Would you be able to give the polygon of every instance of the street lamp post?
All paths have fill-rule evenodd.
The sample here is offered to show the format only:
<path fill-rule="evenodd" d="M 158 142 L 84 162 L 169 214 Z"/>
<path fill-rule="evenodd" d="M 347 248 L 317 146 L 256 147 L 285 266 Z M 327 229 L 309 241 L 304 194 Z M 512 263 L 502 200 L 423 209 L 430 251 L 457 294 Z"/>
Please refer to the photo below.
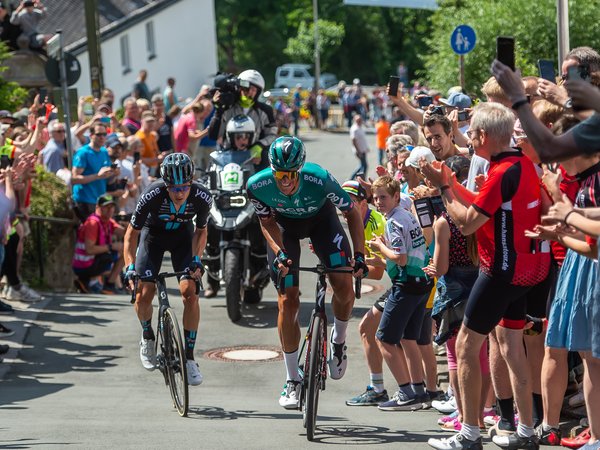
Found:
<path fill-rule="evenodd" d="M 318 0 L 313 0 L 313 10 L 314 32 L 314 49 L 315 71 L 314 81 L 313 92 L 315 96 L 315 101 L 320 85 L 320 52 L 318 42 L 319 38 L 318 23 Z M 319 129 L 320 127 L 320 118 L 318 112 L 315 115 L 315 120 L 316 128 Z"/>
<path fill-rule="evenodd" d="M 570 50 L 569 23 L 569 9 L 568 0 L 557 0 L 557 27 L 558 49 L 558 63 L 559 71 L 563 60 Z"/>

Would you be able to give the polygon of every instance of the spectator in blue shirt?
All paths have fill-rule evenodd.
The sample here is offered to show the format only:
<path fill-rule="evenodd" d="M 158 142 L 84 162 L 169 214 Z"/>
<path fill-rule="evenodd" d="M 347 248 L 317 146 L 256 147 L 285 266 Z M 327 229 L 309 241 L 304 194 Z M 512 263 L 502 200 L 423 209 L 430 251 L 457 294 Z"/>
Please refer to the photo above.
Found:
<path fill-rule="evenodd" d="M 51 121 L 48 126 L 48 130 L 50 134 L 51 138 L 42 150 L 43 165 L 46 171 L 56 174 L 57 172 L 65 167 L 66 146 L 65 143 L 66 139 L 64 123 L 56 121 Z"/>

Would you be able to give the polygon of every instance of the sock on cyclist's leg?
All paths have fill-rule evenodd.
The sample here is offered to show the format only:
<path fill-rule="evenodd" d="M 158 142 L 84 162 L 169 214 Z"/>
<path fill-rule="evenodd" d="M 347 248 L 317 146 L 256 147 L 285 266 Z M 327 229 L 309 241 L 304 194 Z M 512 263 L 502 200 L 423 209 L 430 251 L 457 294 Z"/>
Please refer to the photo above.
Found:
<path fill-rule="evenodd" d="M 142 327 L 143 331 L 143 339 L 148 340 L 155 340 L 155 337 L 153 329 L 152 330 L 151 320 L 144 321 L 140 320 L 140 323 Z"/>
<path fill-rule="evenodd" d="M 292 352 L 284 352 L 284 358 L 287 375 L 286 380 L 301 381 L 301 378 L 299 374 L 298 355 L 298 350 Z"/>
<path fill-rule="evenodd" d="M 194 360 L 194 350 L 197 333 L 197 330 L 185 330 L 184 328 L 185 347 L 186 359 L 190 360 Z"/>
<path fill-rule="evenodd" d="M 345 321 L 334 318 L 334 322 L 332 338 L 332 342 L 336 344 L 341 344 L 345 343 L 347 331 L 348 321 Z"/>
<path fill-rule="evenodd" d="M 380 393 L 384 391 L 384 386 L 383 373 L 370 373 L 370 385 L 372 386 L 376 393 Z"/>

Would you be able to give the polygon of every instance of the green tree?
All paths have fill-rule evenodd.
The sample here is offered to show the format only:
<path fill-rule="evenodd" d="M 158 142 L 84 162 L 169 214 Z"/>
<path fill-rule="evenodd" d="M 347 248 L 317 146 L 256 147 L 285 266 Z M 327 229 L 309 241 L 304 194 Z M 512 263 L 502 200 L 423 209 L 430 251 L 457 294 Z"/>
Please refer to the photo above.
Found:
<path fill-rule="evenodd" d="M 326 65 L 330 60 L 332 55 L 339 49 L 345 34 L 344 26 L 328 20 L 318 19 L 318 26 L 319 36 L 318 45 L 322 61 L 323 59 L 322 69 L 327 70 L 331 68 Z M 301 22 L 296 36 L 288 39 L 287 47 L 284 49 L 284 53 L 297 62 L 312 62 L 314 58 L 314 23 Z"/>
<path fill-rule="evenodd" d="M 0 110 L 14 111 L 23 105 L 26 99 L 28 94 L 26 90 L 22 88 L 16 83 L 7 81 L 0 75 Z M 0 41 L 0 74 L 8 68 L 3 64 L 10 56 L 10 51 L 5 42 Z"/>
<path fill-rule="evenodd" d="M 473 51 L 465 55 L 465 88 L 470 92 L 479 94 L 481 86 L 490 76 L 489 67 L 495 56 L 495 41 L 497 36 L 513 36 L 515 40 L 516 65 L 524 75 L 537 75 L 537 59 L 557 60 L 556 5 L 555 0 L 541 0 L 534 2 L 527 0 L 484 0 L 476 2 L 469 2 L 458 0 L 442 0 L 431 19 L 433 25 L 432 32 L 426 41 L 429 50 L 420 56 L 425 69 L 418 74 L 432 86 L 444 92 L 451 87 L 459 84 L 458 56 L 454 54 L 450 46 L 450 36 L 456 25 L 467 24 L 474 28 L 477 35 L 477 42 Z M 597 20 L 594 13 L 600 5 L 599 0 L 580 0 L 570 2 L 570 25 L 571 47 L 586 45 L 599 48 L 600 38 L 594 31 Z"/>

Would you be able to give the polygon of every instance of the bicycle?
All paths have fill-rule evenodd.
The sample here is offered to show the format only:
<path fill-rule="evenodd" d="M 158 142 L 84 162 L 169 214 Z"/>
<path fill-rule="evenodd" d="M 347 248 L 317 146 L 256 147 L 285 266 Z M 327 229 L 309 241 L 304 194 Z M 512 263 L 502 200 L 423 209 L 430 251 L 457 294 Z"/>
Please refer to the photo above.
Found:
<path fill-rule="evenodd" d="M 185 350 L 175 312 L 169 304 L 166 283 L 167 278 L 189 275 L 189 269 L 179 272 L 164 272 L 159 274 L 154 282 L 157 289 L 159 304 L 157 335 L 155 342 L 155 349 L 157 366 L 164 377 L 165 383 L 169 388 L 174 406 L 182 417 L 187 416 L 189 405 L 189 398 Z M 131 298 L 131 304 L 135 303 L 137 287 L 140 276 L 135 276 L 134 281 L 134 287 Z M 197 280 L 196 285 L 196 293 L 203 289 L 202 280 Z"/>
<path fill-rule="evenodd" d="M 315 306 L 312 312 L 306 335 L 299 354 L 299 364 L 304 352 L 304 363 L 302 367 L 303 375 L 298 405 L 298 409 L 303 412 L 303 425 L 307 431 L 307 439 L 313 442 L 315 433 L 319 394 L 320 390 L 325 390 L 325 384 L 327 377 L 327 317 L 325 309 L 325 298 L 327 287 L 326 274 L 333 273 L 354 273 L 352 268 L 331 269 L 320 263 L 315 267 L 298 267 L 298 271 L 312 272 L 318 275 L 316 290 Z M 355 296 L 358 300 L 361 296 L 361 278 L 355 278 Z"/>

